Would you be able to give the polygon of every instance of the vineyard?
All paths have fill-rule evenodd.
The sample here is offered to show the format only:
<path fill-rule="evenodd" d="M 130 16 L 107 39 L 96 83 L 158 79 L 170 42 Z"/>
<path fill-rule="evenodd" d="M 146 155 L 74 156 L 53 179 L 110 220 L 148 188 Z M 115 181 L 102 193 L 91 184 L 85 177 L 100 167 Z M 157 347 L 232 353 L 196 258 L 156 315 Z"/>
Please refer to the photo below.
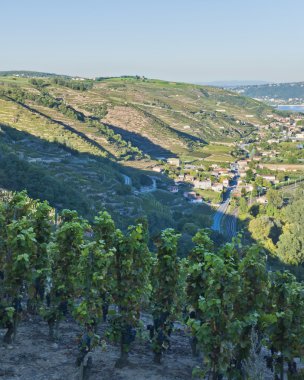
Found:
<path fill-rule="evenodd" d="M 244 246 L 239 238 L 231 243 L 218 246 L 213 242 L 207 229 L 199 230 L 193 239 L 194 248 L 181 259 L 177 254 L 180 235 L 170 228 L 163 230 L 154 240 L 154 249 L 150 247 L 147 221 L 142 217 L 125 231 L 118 230 L 109 213 L 101 210 L 91 223 L 79 216 L 77 212 L 65 209 L 58 214 L 48 203 L 31 199 L 25 192 L 3 194 L 0 203 L 0 300 L 1 356 L 12 357 L 29 341 L 29 330 L 33 336 L 48 325 L 48 334 L 40 335 L 35 344 L 36 353 L 45 349 L 46 341 L 51 344 L 53 354 L 49 360 L 61 370 L 62 360 L 60 346 L 64 337 L 72 347 L 70 360 L 75 366 L 75 379 L 129 379 L 123 375 L 140 362 L 136 379 L 186 379 L 191 377 L 211 380 L 238 379 L 256 380 L 265 379 L 284 380 L 287 374 L 289 379 L 303 379 L 304 374 L 299 362 L 304 352 L 304 287 L 289 271 L 271 272 L 266 271 L 266 254 L 259 245 Z M 115 368 L 119 376 L 113 376 L 114 366 L 99 366 L 103 355 L 109 361 L 109 347 L 116 347 Z M 35 374 L 18 377 L 25 379 L 71 378 L 71 375 L 58 377 L 42 372 L 38 367 Z M 152 359 L 154 368 L 166 368 L 158 376 L 146 376 L 145 367 Z M 0 376 L 6 379 L 14 379 L 13 368 L 5 369 L 0 362 Z M 193 366 L 187 376 L 181 367 L 182 355 L 188 366 Z M 16 368 L 22 366 L 22 360 L 15 363 Z"/>

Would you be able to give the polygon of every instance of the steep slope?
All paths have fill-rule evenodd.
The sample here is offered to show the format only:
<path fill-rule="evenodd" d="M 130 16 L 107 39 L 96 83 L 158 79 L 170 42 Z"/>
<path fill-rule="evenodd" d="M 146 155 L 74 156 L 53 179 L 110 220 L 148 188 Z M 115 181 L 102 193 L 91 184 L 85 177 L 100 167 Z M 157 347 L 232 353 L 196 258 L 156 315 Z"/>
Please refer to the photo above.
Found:
<path fill-rule="evenodd" d="M 238 95 L 234 93 L 215 88 L 179 83 L 175 83 L 152 80 L 144 80 L 132 78 L 113 78 L 95 82 L 92 90 L 80 95 L 72 91 L 57 87 L 50 90 L 55 96 L 62 97 L 69 103 L 80 109 L 87 109 L 93 105 L 98 106 L 103 105 L 108 111 L 106 122 L 119 128 L 130 130 L 130 124 L 145 121 L 145 134 L 152 139 L 154 135 L 167 129 L 166 138 L 161 142 L 171 146 L 173 153 L 178 153 L 184 149 L 189 149 L 188 140 L 194 137 L 201 142 L 235 140 L 244 134 L 250 133 L 256 124 L 263 123 L 265 115 L 270 112 L 270 108 L 258 102 Z M 128 121 L 121 121 L 122 107 Z M 178 143 L 179 137 L 186 145 Z"/>
<path fill-rule="evenodd" d="M 254 131 L 257 124 L 264 122 L 264 116 L 270 111 L 268 106 L 230 92 L 208 87 L 135 78 L 111 78 L 95 81 L 89 80 L 81 81 L 54 77 L 45 75 L 36 78 L 4 76 L 0 78 L 0 120 L 2 124 L 0 138 L 1 171 L 0 186 L 12 190 L 27 188 L 32 196 L 50 200 L 57 208 L 72 207 L 80 210 L 88 218 L 104 207 L 111 212 L 119 227 L 123 228 L 138 217 L 147 216 L 153 234 L 168 226 L 178 228 L 183 234 L 183 242 L 190 243 L 191 237 L 184 227 L 188 223 L 196 224 L 197 228 L 211 225 L 212 209 L 205 204 L 198 206 L 185 202 L 182 192 L 174 194 L 168 192 L 168 186 L 173 181 L 165 176 L 151 171 L 158 158 L 175 157 L 192 160 L 203 159 L 215 162 L 230 161 L 234 159 L 231 155 L 229 145 Z M 140 188 L 152 180 L 157 181 L 157 190 L 150 193 L 139 192 Z M 214 142 L 228 145 L 214 145 Z"/>

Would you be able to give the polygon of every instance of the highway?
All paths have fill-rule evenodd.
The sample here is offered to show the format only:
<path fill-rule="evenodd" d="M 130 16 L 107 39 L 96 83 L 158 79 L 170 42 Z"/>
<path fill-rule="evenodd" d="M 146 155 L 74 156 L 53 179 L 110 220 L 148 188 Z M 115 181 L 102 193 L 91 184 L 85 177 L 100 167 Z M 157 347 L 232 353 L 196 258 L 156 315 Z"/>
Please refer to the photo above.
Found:
<path fill-rule="evenodd" d="M 223 228 L 224 229 L 223 233 L 229 240 L 233 240 L 231 239 L 236 236 L 237 232 L 237 208 L 233 213 L 225 216 L 225 222 Z"/>
<path fill-rule="evenodd" d="M 237 174 L 233 181 L 232 186 L 229 187 L 224 195 L 224 199 L 217 210 L 214 216 L 213 223 L 211 229 L 215 231 L 219 232 L 226 236 L 231 240 L 236 235 L 237 231 L 236 225 L 237 219 L 237 212 L 235 209 L 232 215 L 226 214 L 228 209 L 231 196 L 232 192 L 236 187 L 238 175 Z M 225 224 L 222 229 L 222 222 L 225 215 Z"/>
<path fill-rule="evenodd" d="M 230 197 L 231 190 L 227 190 L 226 194 L 226 200 L 225 200 L 221 203 L 214 216 L 213 223 L 211 228 L 215 231 L 221 232 L 221 223 L 222 219 L 225 214 L 227 210 L 229 205 Z"/>

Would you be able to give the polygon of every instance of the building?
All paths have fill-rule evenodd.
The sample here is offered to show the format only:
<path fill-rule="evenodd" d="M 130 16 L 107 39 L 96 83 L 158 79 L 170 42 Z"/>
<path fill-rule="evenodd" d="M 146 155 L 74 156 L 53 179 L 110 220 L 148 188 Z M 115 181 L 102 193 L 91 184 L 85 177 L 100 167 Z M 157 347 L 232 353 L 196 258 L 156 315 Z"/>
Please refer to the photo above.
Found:
<path fill-rule="evenodd" d="M 183 196 L 188 199 L 191 200 L 191 199 L 195 199 L 197 197 L 196 192 L 192 191 L 194 192 L 184 192 Z"/>
<path fill-rule="evenodd" d="M 298 141 L 303 141 L 304 139 L 304 132 L 300 133 L 297 133 L 296 136 L 295 136 Z"/>
<path fill-rule="evenodd" d="M 179 167 L 180 165 L 180 159 L 176 158 L 168 158 L 167 161 L 168 164 Z"/>
<path fill-rule="evenodd" d="M 185 174 L 185 179 L 184 177 L 185 181 L 189 182 L 193 182 L 194 181 L 194 177 L 191 175 L 187 174 L 186 176 Z"/>
<path fill-rule="evenodd" d="M 246 169 L 248 166 L 248 161 L 246 160 L 240 160 L 239 162 L 238 160 L 238 165 L 239 169 L 241 169 L 246 170 Z"/>
<path fill-rule="evenodd" d="M 230 166 L 230 170 L 235 171 L 239 170 L 238 169 L 238 164 L 236 163 L 231 163 Z"/>
<path fill-rule="evenodd" d="M 206 190 L 207 189 L 211 189 L 212 185 L 212 183 L 210 179 L 208 179 L 201 181 L 197 180 L 193 181 L 194 187 L 194 188 Z"/>
<path fill-rule="evenodd" d="M 257 175 L 268 181 L 271 183 L 275 183 L 276 177 L 275 175 Z"/>
<path fill-rule="evenodd" d="M 230 183 L 229 184 L 229 179 L 225 179 L 227 178 L 223 179 L 222 183 L 224 187 L 229 187 Z"/>
<path fill-rule="evenodd" d="M 185 169 L 188 170 L 195 170 L 197 168 L 196 165 L 190 164 L 185 164 Z"/>
<path fill-rule="evenodd" d="M 222 183 L 214 183 L 211 188 L 213 191 L 222 192 L 224 187 Z"/>
<path fill-rule="evenodd" d="M 252 184 L 246 184 L 240 183 L 242 184 L 238 184 L 237 190 L 240 191 L 243 189 L 245 189 L 246 192 L 252 192 L 254 187 L 253 186 Z"/>
<path fill-rule="evenodd" d="M 169 185 L 168 190 L 173 193 L 178 193 L 179 190 L 177 186 L 170 186 Z"/>
<path fill-rule="evenodd" d="M 154 166 L 156 167 L 152 167 L 154 168 L 152 170 L 155 172 L 160 173 L 164 170 L 160 167 L 158 166 Z"/>
<path fill-rule="evenodd" d="M 257 202 L 261 204 L 267 204 L 268 202 L 267 198 L 265 197 L 267 196 L 259 196 L 261 197 L 257 197 Z"/>
<path fill-rule="evenodd" d="M 195 197 L 197 198 L 190 199 L 190 203 L 193 203 L 198 204 L 199 203 L 203 203 L 203 201 L 202 197 Z"/>

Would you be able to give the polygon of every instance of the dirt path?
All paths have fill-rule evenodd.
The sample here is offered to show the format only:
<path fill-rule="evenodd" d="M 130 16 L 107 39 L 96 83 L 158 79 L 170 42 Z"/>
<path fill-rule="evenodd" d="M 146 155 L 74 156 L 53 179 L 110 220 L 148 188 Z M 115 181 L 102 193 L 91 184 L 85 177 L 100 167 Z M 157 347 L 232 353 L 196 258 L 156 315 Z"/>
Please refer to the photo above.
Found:
<path fill-rule="evenodd" d="M 56 344 L 48 339 L 48 329 L 46 323 L 39 318 L 35 318 L 35 320 L 25 321 L 21 323 L 15 344 L 6 347 L 0 342 L 0 380 L 76 380 L 78 376 L 78 371 L 74 364 L 77 354 L 77 336 L 80 330 L 74 322 L 63 322 L 60 327 L 60 340 Z M 93 352 L 93 366 L 90 380 L 185 380 L 190 379 L 193 367 L 200 364 L 200 360 L 192 358 L 188 337 L 184 331 L 175 331 L 172 337 L 172 346 L 166 354 L 162 365 L 156 365 L 152 363 L 152 353 L 149 341 L 137 341 L 133 344 L 130 356 L 130 365 L 122 370 L 115 369 L 114 364 L 119 355 L 118 347 L 108 343 L 105 352 L 100 347 Z M 103 335 L 105 326 L 101 326 L 99 334 Z M 4 330 L 0 330 L 0 339 L 1 341 Z"/>

